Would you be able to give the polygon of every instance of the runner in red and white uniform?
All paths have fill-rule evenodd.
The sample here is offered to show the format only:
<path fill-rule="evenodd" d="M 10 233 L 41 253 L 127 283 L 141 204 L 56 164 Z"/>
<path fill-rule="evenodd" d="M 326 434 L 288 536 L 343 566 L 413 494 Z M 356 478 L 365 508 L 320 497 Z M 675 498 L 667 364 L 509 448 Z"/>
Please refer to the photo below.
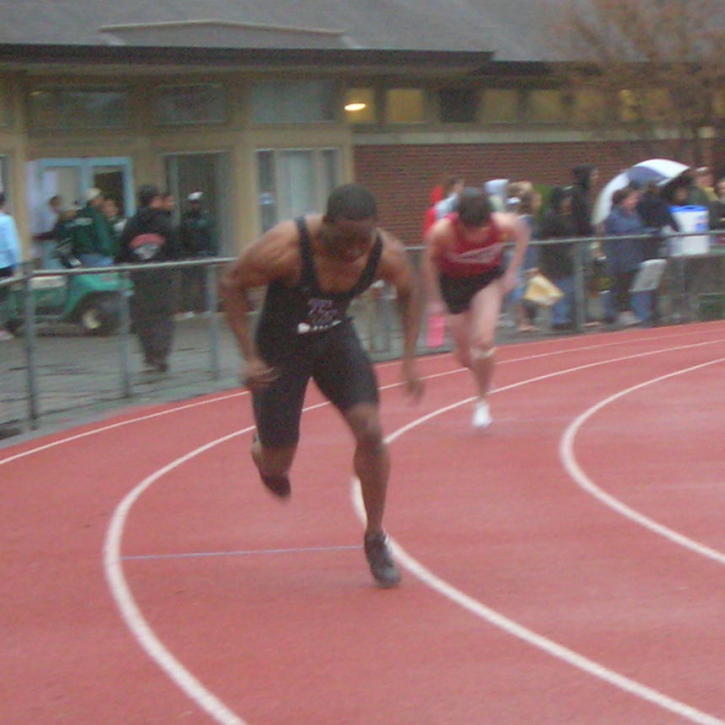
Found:
<path fill-rule="evenodd" d="M 438 221 L 428 232 L 423 265 L 428 295 L 429 314 L 433 316 L 447 312 L 457 356 L 461 364 L 471 370 L 476 383 L 478 398 L 474 408 L 473 425 L 478 428 L 489 427 L 491 419 L 487 396 L 491 383 L 495 362 L 495 332 L 503 297 L 516 286 L 518 269 L 523 259 L 530 235 L 528 227 L 512 214 L 493 212 L 487 195 L 478 189 L 468 188 L 461 193 L 456 212 Z M 508 267 L 504 270 L 502 258 L 504 246 L 513 241 L 515 249 Z"/>

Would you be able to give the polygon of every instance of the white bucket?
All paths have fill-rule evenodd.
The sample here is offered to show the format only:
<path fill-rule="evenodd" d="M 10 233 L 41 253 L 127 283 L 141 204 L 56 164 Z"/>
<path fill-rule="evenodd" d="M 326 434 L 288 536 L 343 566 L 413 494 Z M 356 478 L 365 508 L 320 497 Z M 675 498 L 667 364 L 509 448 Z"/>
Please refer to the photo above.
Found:
<path fill-rule="evenodd" d="M 679 231 L 688 233 L 705 231 L 709 229 L 708 211 L 706 207 L 690 205 L 692 206 L 671 206 L 670 210 L 679 227 Z M 678 256 L 700 254 L 706 254 L 709 250 L 709 235 L 694 235 L 693 236 L 675 237 L 670 237 L 670 256 Z"/>

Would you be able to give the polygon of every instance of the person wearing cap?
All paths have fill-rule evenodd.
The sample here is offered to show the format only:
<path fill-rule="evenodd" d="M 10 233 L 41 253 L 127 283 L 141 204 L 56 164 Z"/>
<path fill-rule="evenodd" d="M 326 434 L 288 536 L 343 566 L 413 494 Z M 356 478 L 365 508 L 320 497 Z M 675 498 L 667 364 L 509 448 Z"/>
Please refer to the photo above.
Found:
<path fill-rule="evenodd" d="M 181 216 L 179 231 L 179 239 L 183 257 L 187 259 L 199 259 L 217 256 L 218 252 L 218 243 L 214 219 L 203 207 L 203 192 L 195 191 L 187 196 L 188 207 Z M 200 313 L 206 309 L 206 286 L 205 281 L 206 269 L 200 266 L 183 269 L 182 290 L 182 299 L 183 309 L 191 313 Z"/>
<path fill-rule="evenodd" d="M 85 206 L 79 210 L 69 228 L 72 252 L 80 261 L 83 266 L 94 267 L 109 266 L 113 264 L 113 258 L 116 251 L 115 235 L 109 221 L 102 211 L 104 196 L 100 189 L 93 187 L 85 192 Z"/>
<path fill-rule="evenodd" d="M 132 272 L 133 295 L 131 299 L 130 310 L 134 329 L 138 338 L 147 370 L 165 373 L 169 368 L 168 358 L 173 345 L 175 300 L 173 292 L 174 276 L 172 270 L 157 267 L 145 271 L 141 270 Z M 162 194 L 154 184 L 143 184 L 137 191 L 138 209 L 125 225 L 120 236 L 119 247 L 115 260 L 117 264 L 134 264 L 138 265 L 162 263 L 179 259 L 177 238 L 168 214 L 163 207 Z"/>

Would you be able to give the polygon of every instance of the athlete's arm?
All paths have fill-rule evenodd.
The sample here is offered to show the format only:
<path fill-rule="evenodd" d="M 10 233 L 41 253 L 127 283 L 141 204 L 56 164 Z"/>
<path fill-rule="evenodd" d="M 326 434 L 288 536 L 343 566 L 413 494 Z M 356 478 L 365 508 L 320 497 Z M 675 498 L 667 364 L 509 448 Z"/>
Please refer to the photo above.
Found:
<path fill-rule="evenodd" d="M 447 243 L 448 231 L 450 227 L 450 221 L 444 219 L 435 223 L 427 233 L 424 241 L 425 245 L 422 262 L 422 271 L 425 287 L 428 310 L 430 314 L 443 314 L 445 310 L 440 291 L 438 265 L 438 261 L 445 250 Z"/>
<path fill-rule="evenodd" d="M 512 214 L 502 213 L 495 213 L 494 217 L 506 240 L 514 242 L 514 251 L 503 278 L 504 293 L 511 291 L 516 287 L 518 270 L 523 261 L 530 237 L 531 231 L 528 225 L 519 218 Z"/>
<path fill-rule="evenodd" d="M 293 222 L 282 222 L 271 229 L 245 249 L 238 258 L 224 273 L 220 282 L 220 296 L 222 300 L 226 319 L 236 339 L 245 362 L 244 378 L 250 387 L 260 387 L 274 380 L 275 373 L 260 356 L 256 347 L 248 320 L 248 314 L 252 309 L 248 295 L 250 289 L 267 285 L 276 279 L 293 277 L 295 269 L 295 244 L 297 233 Z"/>
<path fill-rule="evenodd" d="M 382 231 L 384 245 L 379 267 L 379 277 L 394 286 L 404 335 L 404 345 L 402 363 L 407 392 L 415 400 L 419 399 L 423 391 L 423 386 L 417 371 L 416 359 L 416 347 L 420 329 L 421 304 L 420 287 L 418 278 L 409 260 L 404 245 L 387 233 Z"/>

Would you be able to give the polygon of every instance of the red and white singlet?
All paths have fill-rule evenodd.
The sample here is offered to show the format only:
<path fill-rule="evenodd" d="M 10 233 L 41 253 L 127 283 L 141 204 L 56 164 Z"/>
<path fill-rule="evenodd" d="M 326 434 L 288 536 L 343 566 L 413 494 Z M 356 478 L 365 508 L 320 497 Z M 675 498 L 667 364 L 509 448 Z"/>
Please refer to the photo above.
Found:
<path fill-rule="evenodd" d="M 439 271 L 449 277 L 460 278 L 480 275 L 501 266 L 504 244 L 501 231 L 492 218 L 488 223 L 485 236 L 483 241 L 472 243 L 466 240 L 463 226 L 459 220 L 457 212 L 446 216 L 451 223 L 454 236 L 454 243 L 436 260 Z"/>

